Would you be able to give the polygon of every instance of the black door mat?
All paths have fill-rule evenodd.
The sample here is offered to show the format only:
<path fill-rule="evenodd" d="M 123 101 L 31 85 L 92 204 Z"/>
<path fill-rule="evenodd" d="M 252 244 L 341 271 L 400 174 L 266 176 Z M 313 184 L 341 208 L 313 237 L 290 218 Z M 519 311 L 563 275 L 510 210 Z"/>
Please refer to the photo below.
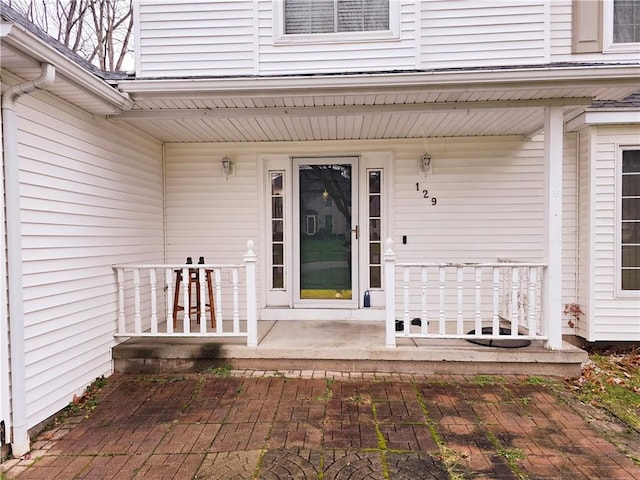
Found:
<path fill-rule="evenodd" d="M 474 338 L 472 339 L 467 339 L 468 342 L 484 346 L 504 348 L 520 348 L 529 346 L 531 344 L 531 340 L 525 339 L 510 338 L 500 339 L 490 339 Z M 499 335 L 510 336 L 511 334 L 511 329 L 507 328 L 501 327 L 499 329 Z M 490 326 L 488 327 L 483 327 L 481 331 L 484 335 L 492 334 L 494 328 Z M 475 328 L 467 333 L 471 335 L 475 333 Z"/>

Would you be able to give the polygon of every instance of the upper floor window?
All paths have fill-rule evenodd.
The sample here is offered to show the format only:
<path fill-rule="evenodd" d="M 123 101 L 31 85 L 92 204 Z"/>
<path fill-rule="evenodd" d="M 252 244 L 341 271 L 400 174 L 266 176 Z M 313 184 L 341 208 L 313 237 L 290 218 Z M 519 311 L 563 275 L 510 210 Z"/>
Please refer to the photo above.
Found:
<path fill-rule="evenodd" d="M 620 224 L 621 228 L 620 236 L 621 240 L 621 290 L 626 291 L 640 291 L 640 149 L 622 149 L 621 198 Z"/>
<path fill-rule="evenodd" d="M 640 42 L 640 0 L 613 0 L 613 44 L 626 43 L 636 43 Z"/>
<path fill-rule="evenodd" d="M 359 42 L 374 42 L 399 41 L 401 37 L 400 32 L 401 2 L 396 0 L 273 0 L 274 27 L 273 31 L 274 45 L 284 46 L 289 45 L 298 45 L 341 44 Z"/>
<path fill-rule="evenodd" d="M 284 35 L 336 33 L 343 32 L 360 32 L 383 31 L 389 30 L 389 0 L 284 0 Z"/>
<path fill-rule="evenodd" d="M 613 53 L 617 52 L 626 53 L 633 53 L 634 57 L 640 49 L 640 0 L 604 0 L 604 3 L 594 2 L 581 2 L 583 10 L 588 7 L 602 6 L 603 20 L 602 25 L 603 51 L 606 53 Z"/>
<path fill-rule="evenodd" d="M 640 0 L 572 0 L 572 53 L 618 53 L 629 54 L 630 61 L 635 61 L 640 51 Z"/>

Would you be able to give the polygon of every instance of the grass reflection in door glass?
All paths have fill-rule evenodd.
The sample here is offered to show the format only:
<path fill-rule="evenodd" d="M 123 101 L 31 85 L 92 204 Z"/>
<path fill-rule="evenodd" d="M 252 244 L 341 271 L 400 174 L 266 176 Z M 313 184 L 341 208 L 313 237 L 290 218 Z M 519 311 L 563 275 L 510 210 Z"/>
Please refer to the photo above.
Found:
<path fill-rule="evenodd" d="M 300 240 L 301 244 L 301 298 L 312 299 L 351 299 L 351 275 L 349 267 L 350 259 L 346 259 L 347 252 L 344 245 L 344 238 L 337 237 L 325 239 L 319 237 L 302 235 Z"/>

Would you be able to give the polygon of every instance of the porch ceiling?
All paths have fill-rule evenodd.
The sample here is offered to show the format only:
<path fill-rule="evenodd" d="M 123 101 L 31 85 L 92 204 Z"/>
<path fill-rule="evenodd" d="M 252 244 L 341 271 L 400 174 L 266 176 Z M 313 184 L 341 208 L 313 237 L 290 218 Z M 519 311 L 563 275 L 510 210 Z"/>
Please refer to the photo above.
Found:
<path fill-rule="evenodd" d="M 280 114 L 265 112 L 243 112 L 223 110 L 207 115 L 193 115 L 191 110 L 178 113 L 173 111 L 168 116 L 126 117 L 122 120 L 165 142 L 257 142 L 280 141 L 347 140 L 470 136 L 471 135 L 530 135 L 541 130 L 543 122 L 543 110 L 538 108 L 504 109 L 488 111 L 481 110 L 405 112 L 365 111 L 328 114 L 322 108 L 315 111 L 311 109 Z"/>
<path fill-rule="evenodd" d="M 502 76 L 513 77 L 507 83 L 495 72 L 475 73 L 475 81 L 467 81 L 464 72 L 447 73 L 447 78 L 422 73 L 393 75 L 377 74 L 355 76 L 258 78 L 134 80 L 119 82 L 120 89 L 129 94 L 134 102 L 132 110 L 109 117 L 114 121 L 125 122 L 165 142 L 253 142 L 388 139 L 438 137 L 517 135 L 528 137 L 542 131 L 545 105 L 559 105 L 565 108 L 565 121 L 569 121 L 583 111 L 595 99 L 625 97 L 637 89 L 637 85 L 625 78 L 599 80 L 594 78 L 541 80 L 510 72 Z"/>

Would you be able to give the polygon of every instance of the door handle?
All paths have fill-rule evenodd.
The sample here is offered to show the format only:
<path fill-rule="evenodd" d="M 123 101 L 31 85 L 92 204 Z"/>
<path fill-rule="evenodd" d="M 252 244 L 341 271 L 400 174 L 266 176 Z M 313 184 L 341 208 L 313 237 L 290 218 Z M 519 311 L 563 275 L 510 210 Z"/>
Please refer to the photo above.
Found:
<path fill-rule="evenodd" d="M 354 229 L 350 230 L 355 233 L 355 239 L 358 240 L 359 234 L 359 227 L 357 224 Z"/>

